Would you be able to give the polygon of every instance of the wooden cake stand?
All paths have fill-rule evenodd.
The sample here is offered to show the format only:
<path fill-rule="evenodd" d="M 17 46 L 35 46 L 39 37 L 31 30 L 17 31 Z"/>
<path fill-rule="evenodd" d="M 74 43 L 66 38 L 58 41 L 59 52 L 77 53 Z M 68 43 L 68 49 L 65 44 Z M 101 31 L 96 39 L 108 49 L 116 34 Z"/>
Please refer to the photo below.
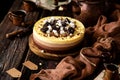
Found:
<path fill-rule="evenodd" d="M 33 39 L 32 35 L 30 35 L 29 40 L 29 46 L 31 51 L 35 54 L 43 58 L 49 59 L 53 59 L 58 60 L 63 58 L 67 56 L 74 56 L 79 54 L 79 50 L 78 50 L 73 53 L 74 52 L 70 53 L 69 53 L 62 54 L 64 53 L 60 54 L 56 53 L 58 54 L 53 53 L 49 53 L 37 47 L 33 41 Z"/>

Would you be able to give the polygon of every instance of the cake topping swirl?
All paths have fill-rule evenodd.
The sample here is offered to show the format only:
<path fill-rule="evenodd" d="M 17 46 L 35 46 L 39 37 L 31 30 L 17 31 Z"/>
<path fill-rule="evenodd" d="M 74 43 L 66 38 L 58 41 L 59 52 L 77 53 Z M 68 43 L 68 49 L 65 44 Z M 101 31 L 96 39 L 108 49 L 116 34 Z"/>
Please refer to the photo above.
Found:
<path fill-rule="evenodd" d="M 43 26 L 40 30 L 44 33 L 50 36 L 61 37 L 72 36 L 74 34 L 76 26 L 75 21 L 74 22 L 67 18 L 63 19 L 64 18 L 57 18 L 57 19 L 53 17 L 50 17 L 50 18 L 44 21 Z"/>

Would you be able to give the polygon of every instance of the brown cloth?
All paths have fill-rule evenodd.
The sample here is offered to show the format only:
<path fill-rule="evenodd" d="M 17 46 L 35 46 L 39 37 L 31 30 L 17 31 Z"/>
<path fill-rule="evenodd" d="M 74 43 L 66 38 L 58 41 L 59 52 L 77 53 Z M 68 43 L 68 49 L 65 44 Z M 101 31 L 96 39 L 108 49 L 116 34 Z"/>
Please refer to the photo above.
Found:
<path fill-rule="evenodd" d="M 69 80 L 69 79 L 72 80 L 81 80 L 86 77 L 92 74 L 97 66 L 99 62 L 99 61 L 103 60 L 104 57 L 106 60 L 106 55 L 108 55 L 108 57 L 112 56 L 109 52 L 112 46 L 112 38 L 108 37 L 110 38 L 102 38 L 97 41 L 93 46 L 94 47 L 86 47 L 81 49 L 79 56 L 78 56 L 74 58 L 73 58 L 70 56 L 68 56 L 63 59 L 62 60 L 56 67 L 55 69 L 48 69 L 44 70 L 44 69 L 39 72 L 40 73 L 33 74 L 31 75 L 30 80 L 36 80 L 34 79 L 39 78 L 41 80 L 62 80 L 67 77 L 68 79 Z"/>
<path fill-rule="evenodd" d="M 87 37 L 91 38 L 92 37 L 93 44 L 97 39 L 99 37 L 110 37 L 114 38 L 115 42 L 119 45 L 117 46 L 120 46 L 120 10 L 115 10 L 111 16 L 114 20 L 115 21 L 109 22 L 108 22 L 107 18 L 104 16 L 103 15 L 99 17 L 97 24 L 93 27 L 90 27 L 86 28 L 86 39 Z"/>

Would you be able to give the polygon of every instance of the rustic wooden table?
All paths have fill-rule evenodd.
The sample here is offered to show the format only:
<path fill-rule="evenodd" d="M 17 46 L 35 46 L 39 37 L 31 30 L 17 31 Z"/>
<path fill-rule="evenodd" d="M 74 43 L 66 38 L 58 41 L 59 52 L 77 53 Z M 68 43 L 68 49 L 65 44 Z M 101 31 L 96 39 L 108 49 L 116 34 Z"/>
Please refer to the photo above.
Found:
<path fill-rule="evenodd" d="M 14 31 L 17 30 L 21 29 L 23 27 L 14 26 L 10 20 L 9 21 L 8 14 L 6 14 L 6 15 L 2 21 L 1 20 L 0 27 L 0 80 L 29 80 L 29 78 L 31 74 L 39 72 L 42 69 L 55 68 L 57 64 L 58 64 L 60 60 L 51 60 L 42 58 L 36 55 L 30 50 L 29 43 L 29 37 L 32 33 L 32 31 L 30 33 L 23 35 L 25 36 L 20 37 L 6 38 L 6 34 Z M 71 16 L 72 18 L 71 10 L 60 11 L 57 9 L 53 11 L 50 11 L 40 8 L 36 10 L 31 12 L 28 12 L 26 16 L 25 15 L 25 20 L 26 22 L 29 21 L 35 22 L 41 18 L 48 16 Z M 12 68 L 15 68 L 19 70 L 22 74 L 21 77 L 17 78 L 14 78 L 7 74 L 6 71 Z M 8 12 L 9 13 L 11 11 L 23 9 L 22 7 L 23 5 L 23 1 L 21 0 L 15 0 L 13 4 Z M 29 60 L 34 63 L 38 66 L 38 69 L 36 70 L 31 70 L 24 66 L 23 63 Z M 33 25 L 29 25 L 31 28 L 32 29 Z M 91 78 L 89 78 L 89 80 L 94 80 Z M 96 76 L 91 76 L 94 77 Z"/>
<path fill-rule="evenodd" d="M 14 26 L 12 23 L 9 19 L 7 14 L 3 20 L 1 21 L 0 26 L 0 80 L 29 80 L 29 76 L 33 73 L 40 71 L 40 69 L 45 68 L 43 69 L 48 68 L 55 68 L 55 67 L 58 63 L 59 61 L 50 60 L 44 59 L 40 57 L 39 57 L 36 55 L 30 50 L 28 41 L 30 34 L 25 35 L 21 37 L 17 37 L 11 38 L 10 39 L 6 38 L 6 34 L 14 31 L 19 29 L 20 28 L 22 27 Z M 25 18 L 25 21 L 36 21 L 41 18 L 43 17 L 56 15 L 63 16 L 61 15 L 67 16 L 71 16 L 70 11 L 69 9 L 66 13 L 66 11 L 57 11 L 59 10 L 51 11 L 45 10 L 40 8 L 40 9 L 37 10 L 32 12 L 28 12 Z M 14 78 L 7 74 L 6 71 L 12 68 L 15 68 L 22 72 L 22 76 L 19 78 Z M 23 9 L 22 8 L 23 3 L 22 0 L 15 0 L 13 4 L 8 12 L 9 13 L 11 11 Z M 22 65 L 25 61 L 29 60 L 31 61 L 37 65 L 38 65 L 38 69 L 39 70 L 34 70 L 34 71 L 29 69 Z M 40 63 L 43 65 L 39 65 Z"/>

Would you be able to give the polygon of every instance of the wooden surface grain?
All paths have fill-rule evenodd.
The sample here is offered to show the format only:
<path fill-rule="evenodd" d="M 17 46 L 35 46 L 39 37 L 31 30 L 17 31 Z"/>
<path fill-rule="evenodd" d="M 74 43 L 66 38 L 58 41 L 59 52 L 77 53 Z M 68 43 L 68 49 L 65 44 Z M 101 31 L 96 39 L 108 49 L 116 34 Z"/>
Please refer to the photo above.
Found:
<path fill-rule="evenodd" d="M 10 11 L 19 10 L 23 9 L 23 4 L 22 0 L 14 0 L 14 2 L 10 8 L 8 12 L 5 16 L 3 20 L 1 21 L 0 26 L 0 80 L 29 80 L 30 75 L 34 73 L 38 73 L 41 69 L 54 69 L 56 66 L 60 61 L 61 60 L 57 60 L 45 59 L 38 56 L 32 52 L 29 46 L 29 38 L 32 33 L 32 29 L 34 25 L 35 22 L 40 19 L 44 17 L 51 16 L 65 16 L 72 17 L 71 8 L 71 6 L 69 5 L 67 6 L 68 10 L 60 11 L 58 9 L 51 11 L 46 10 L 41 8 L 36 9 L 36 10 L 31 12 L 27 12 L 26 16 L 25 17 L 25 22 L 28 23 L 29 23 L 26 27 L 18 26 L 14 26 L 10 20 L 9 21 L 8 14 Z M 15 36 L 11 38 L 6 38 L 6 34 L 20 29 L 30 29 L 30 31 L 26 31 L 24 35 L 23 33 L 22 36 Z M 13 68 L 15 68 L 22 72 L 22 76 L 18 78 L 14 78 L 7 74 L 6 71 L 10 69 Z M 38 69 L 36 70 L 31 70 L 29 69 L 25 66 L 22 64 L 26 61 L 30 61 L 32 62 L 38 66 Z M 96 76 L 100 70 L 100 68 L 99 67 L 97 71 L 92 75 L 94 76 L 88 76 L 90 77 L 85 80 L 93 80 Z M 66 10 L 66 6 L 64 6 L 65 8 Z"/>
<path fill-rule="evenodd" d="M 29 80 L 29 76 L 33 73 L 40 71 L 42 69 L 51 68 L 55 68 L 59 61 L 49 60 L 41 58 L 34 54 L 33 53 L 29 48 L 28 41 L 29 35 L 32 33 L 26 34 L 28 35 L 24 35 L 21 37 L 16 37 L 18 36 L 8 39 L 7 37 L 6 39 L 6 34 L 22 28 L 24 27 L 18 26 L 14 26 L 10 20 L 9 21 L 8 14 L 10 11 L 19 10 L 23 9 L 23 5 L 22 0 L 15 0 L 10 9 L 3 19 L 0 24 L 0 80 Z M 70 12 L 68 10 L 67 12 L 63 11 L 53 10 L 55 11 L 50 11 L 39 8 L 35 11 L 31 12 L 28 12 L 25 17 L 25 22 L 30 22 L 28 21 L 35 22 L 39 19 L 43 17 L 50 16 L 58 15 L 61 16 L 71 16 Z M 6 71 L 12 68 L 14 67 L 20 71 L 22 72 L 22 76 L 19 78 L 14 78 L 7 74 Z M 29 70 L 29 69 L 22 65 L 25 61 L 29 60 L 38 65 L 39 69 L 34 71 Z M 33 25 L 29 25 L 26 27 L 31 27 L 32 30 Z"/>
<path fill-rule="evenodd" d="M 28 42 L 28 36 L 30 35 L 27 35 L 23 37 L 16 37 L 12 39 L 7 39 L 5 36 L 6 34 L 18 29 L 22 27 L 14 26 L 12 23 L 9 19 L 8 17 L 8 13 L 3 20 L 0 25 L 0 80 L 11 80 L 15 79 L 13 78 L 6 73 L 7 69 L 8 71 L 9 69 L 14 67 L 18 69 L 19 70 L 21 70 L 22 66 L 22 62 L 25 60 L 27 53 L 29 49 Z M 39 12 L 35 11 L 37 12 L 27 13 L 27 15 L 25 19 L 27 21 L 37 20 L 39 15 Z M 15 0 L 15 1 L 9 11 L 17 10 L 22 9 L 22 0 Z"/>

